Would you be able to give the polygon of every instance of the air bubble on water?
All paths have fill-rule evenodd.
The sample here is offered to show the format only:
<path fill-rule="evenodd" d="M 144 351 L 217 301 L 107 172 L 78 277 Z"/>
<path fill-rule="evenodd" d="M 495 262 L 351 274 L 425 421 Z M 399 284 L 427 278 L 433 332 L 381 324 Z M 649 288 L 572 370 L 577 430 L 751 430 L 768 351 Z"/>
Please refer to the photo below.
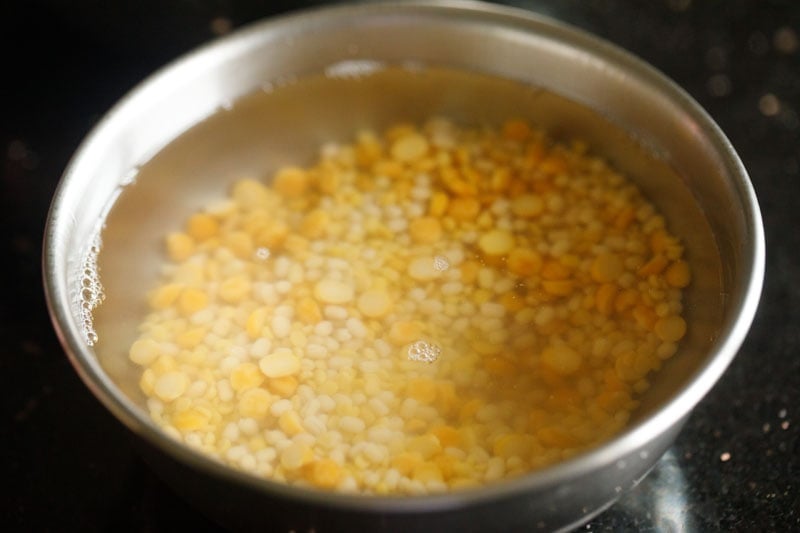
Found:
<path fill-rule="evenodd" d="M 81 273 L 79 297 L 79 309 L 84 339 L 88 346 L 92 346 L 98 341 L 98 336 L 94 328 L 93 315 L 93 310 L 104 301 L 105 295 L 103 287 L 100 281 L 97 260 L 101 247 L 99 234 L 91 244 L 81 264 Z"/>
<path fill-rule="evenodd" d="M 269 249 L 265 247 L 260 247 L 255 250 L 255 257 L 260 260 L 264 261 L 268 259 L 270 257 L 271 253 Z"/>
<path fill-rule="evenodd" d="M 450 264 L 446 257 L 442 256 L 436 256 L 434 259 L 434 269 L 438 271 L 446 271 L 450 266 Z"/>
<path fill-rule="evenodd" d="M 408 359 L 412 361 L 431 363 L 435 362 L 439 357 L 441 353 L 441 349 L 436 345 L 423 340 L 419 340 L 411 344 L 408 349 Z"/>

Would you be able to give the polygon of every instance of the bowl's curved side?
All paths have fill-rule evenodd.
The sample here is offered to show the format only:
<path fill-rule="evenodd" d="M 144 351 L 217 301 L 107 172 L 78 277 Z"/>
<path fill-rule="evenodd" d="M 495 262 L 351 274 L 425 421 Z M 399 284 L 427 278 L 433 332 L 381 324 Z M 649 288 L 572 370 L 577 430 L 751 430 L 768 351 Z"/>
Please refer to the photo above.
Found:
<path fill-rule="evenodd" d="M 212 520 L 233 531 L 353 532 L 358 531 L 405 532 L 457 531 L 462 532 L 569 531 L 590 520 L 613 504 L 621 495 L 637 486 L 671 445 L 683 425 L 682 420 L 646 443 L 644 447 L 592 471 L 578 472 L 571 477 L 563 477 L 558 483 L 489 498 L 455 493 L 444 506 L 441 501 L 424 509 L 418 498 L 396 500 L 404 505 L 344 505 L 332 500 L 313 501 L 290 494 L 273 492 L 266 498 L 261 487 L 235 482 L 228 476 L 216 476 L 190 466 L 144 440 L 139 440 L 141 453 L 159 476 L 187 501 L 193 504 Z"/>

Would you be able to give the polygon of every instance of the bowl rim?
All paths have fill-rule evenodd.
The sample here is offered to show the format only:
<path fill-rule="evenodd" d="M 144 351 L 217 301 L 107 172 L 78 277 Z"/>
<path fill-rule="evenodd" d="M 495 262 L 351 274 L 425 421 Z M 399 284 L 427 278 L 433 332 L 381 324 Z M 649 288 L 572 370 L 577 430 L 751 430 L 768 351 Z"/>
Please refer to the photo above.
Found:
<path fill-rule="evenodd" d="M 732 361 L 745 338 L 755 315 L 762 290 L 765 265 L 765 239 L 757 197 L 744 167 L 730 142 L 714 121 L 688 93 L 654 67 L 615 44 L 566 22 L 521 8 L 504 6 L 473 0 L 447 0 L 438 2 L 398 1 L 371 3 L 347 3 L 299 9 L 246 24 L 227 35 L 204 44 L 174 59 L 137 84 L 112 107 L 81 142 L 61 177 L 47 215 L 42 252 L 42 272 L 46 302 L 54 329 L 73 367 L 94 396 L 131 431 L 179 462 L 213 475 L 250 487 L 263 493 L 330 507 L 373 512 L 440 511 L 455 509 L 559 485 L 634 452 L 666 429 L 680 424 L 716 383 Z M 339 493 L 298 487 L 240 472 L 208 457 L 171 438 L 155 426 L 146 413 L 119 392 L 83 339 L 73 322 L 66 283 L 55 273 L 65 258 L 58 234 L 67 223 L 64 204 L 75 174 L 79 172 L 84 155 L 103 133 L 111 119 L 131 105 L 146 89 L 192 65 L 213 51 L 231 50 L 262 33 L 314 21 L 323 25 L 331 20 L 399 13 L 421 16 L 446 15 L 454 19 L 476 21 L 532 32 L 586 50 L 641 80 L 675 102 L 699 124 L 733 178 L 733 184 L 746 209 L 744 214 L 746 231 L 754 238 L 751 247 L 745 250 L 745 278 L 742 302 L 731 325 L 719 335 L 716 351 L 671 398 L 645 419 L 628 427 L 611 439 L 571 458 L 519 477 L 473 489 L 420 496 L 381 496 Z"/>

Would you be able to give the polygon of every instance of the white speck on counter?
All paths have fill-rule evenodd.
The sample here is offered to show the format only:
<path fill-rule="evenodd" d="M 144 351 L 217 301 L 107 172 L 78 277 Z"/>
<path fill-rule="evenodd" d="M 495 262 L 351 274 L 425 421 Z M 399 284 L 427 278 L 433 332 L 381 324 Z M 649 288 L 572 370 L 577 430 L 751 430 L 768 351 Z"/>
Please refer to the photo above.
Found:
<path fill-rule="evenodd" d="M 778 413 L 778 417 L 782 419 L 786 418 L 787 414 L 787 409 L 783 408 Z"/>
<path fill-rule="evenodd" d="M 730 460 L 731 458 L 731 454 L 728 452 L 723 452 L 720 456 L 720 461 L 722 462 L 726 462 Z"/>

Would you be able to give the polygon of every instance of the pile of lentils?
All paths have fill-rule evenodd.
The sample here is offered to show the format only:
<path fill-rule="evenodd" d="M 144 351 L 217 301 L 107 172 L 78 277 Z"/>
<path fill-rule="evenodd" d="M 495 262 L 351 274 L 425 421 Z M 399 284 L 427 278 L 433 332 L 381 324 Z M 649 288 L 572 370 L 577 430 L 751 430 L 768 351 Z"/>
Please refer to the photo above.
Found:
<path fill-rule="evenodd" d="M 441 117 L 420 125 L 400 123 L 381 133 L 361 130 L 350 144 L 324 145 L 313 167 L 285 166 L 264 179 L 244 177 L 232 185 L 229 196 L 188 217 L 184 227 L 166 236 L 166 261 L 160 283 L 147 296 L 150 309 L 128 354 L 142 369 L 140 384 L 152 419 L 172 437 L 231 467 L 284 483 L 350 493 L 418 495 L 479 486 L 542 468 L 603 442 L 622 429 L 662 363 L 673 355 L 686 331 L 681 296 L 692 277 L 679 240 L 668 232 L 665 220 L 637 187 L 579 141 L 557 142 L 525 120 L 511 119 L 497 127 L 461 127 Z"/>

